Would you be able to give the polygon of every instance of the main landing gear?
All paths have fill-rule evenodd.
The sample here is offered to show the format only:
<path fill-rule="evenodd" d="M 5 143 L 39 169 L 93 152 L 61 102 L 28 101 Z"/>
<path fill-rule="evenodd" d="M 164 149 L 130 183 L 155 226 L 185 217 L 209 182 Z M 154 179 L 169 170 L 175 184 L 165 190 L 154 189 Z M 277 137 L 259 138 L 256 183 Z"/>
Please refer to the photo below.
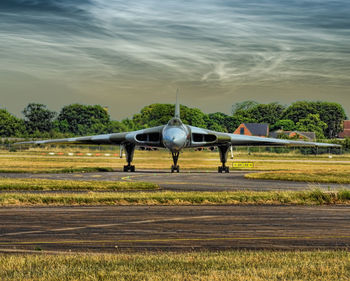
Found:
<path fill-rule="evenodd" d="M 179 168 L 179 165 L 177 165 L 178 159 L 180 152 L 172 152 L 172 156 L 174 165 L 171 166 L 171 173 L 174 173 L 175 170 L 178 174 L 180 170 Z"/>
<path fill-rule="evenodd" d="M 218 146 L 220 156 L 220 160 L 222 164 L 222 166 L 219 166 L 218 169 L 218 173 L 224 173 L 222 172 L 229 173 L 229 167 L 224 164 L 227 162 L 227 157 L 229 149 L 229 146 Z"/>
<path fill-rule="evenodd" d="M 131 165 L 131 163 L 133 159 L 134 154 L 135 146 L 134 144 L 126 144 L 124 147 L 126 154 L 126 160 L 128 164 L 129 165 L 125 165 L 123 171 L 126 172 L 135 172 L 135 166 L 133 165 Z"/>

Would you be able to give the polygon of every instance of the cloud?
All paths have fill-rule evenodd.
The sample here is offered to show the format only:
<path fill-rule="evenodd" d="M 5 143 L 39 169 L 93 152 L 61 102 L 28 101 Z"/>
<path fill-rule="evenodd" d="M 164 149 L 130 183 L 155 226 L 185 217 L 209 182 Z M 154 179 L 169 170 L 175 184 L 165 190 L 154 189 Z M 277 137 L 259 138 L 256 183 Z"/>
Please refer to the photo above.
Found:
<path fill-rule="evenodd" d="M 41 79 L 58 80 L 72 88 L 76 88 L 80 93 L 94 85 L 106 85 L 117 84 L 124 89 L 152 85 L 152 81 L 158 86 L 164 83 L 200 85 L 220 88 L 225 93 L 239 86 L 280 84 L 291 85 L 295 83 L 341 87 L 349 87 L 350 61 L 350 23 L 348 19 L 350 14 L 350 2 L 345 0 L 324 1 L 318 0 L 294 0 L 288 1 L 266 0 L 211 1 L 207 0 L 176 1 L 136 0 L 127 1 L 89 0 L 1 0 L 0 5 L 0 70 L 26 73 Z"/>

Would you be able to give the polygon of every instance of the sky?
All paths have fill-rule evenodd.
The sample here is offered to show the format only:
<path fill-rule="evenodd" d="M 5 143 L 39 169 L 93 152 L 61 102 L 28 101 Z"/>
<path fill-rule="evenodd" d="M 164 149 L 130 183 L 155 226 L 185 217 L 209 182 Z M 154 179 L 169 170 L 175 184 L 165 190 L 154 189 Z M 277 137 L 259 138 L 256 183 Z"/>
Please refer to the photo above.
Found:
<path fill-rule="evenodd" d="M 146 105 L 154 103 L 175 103 L 175 89 L 179 88 L 179 101 L 185 105 L 198 108 L 205 112 L 223 112 L 229 114 L 234 103 L 252 99 L 261 103 L 278 102 L 286 105 L 298 100 L 316 100 L 337 102 L 342 104 L 348 116 L 350 116 L 350 0 L 172 0 L 131 0 L 127 1 L 111 0 L 0 0 L 0 108 L 5 108 L 20 117 L 24 107 L 31 102 L 43 103 L 51 110 L 59 111 L 63 106 L 75 103 L 108 105 L 111 117 L 118 120 L 130 117 Z"/>

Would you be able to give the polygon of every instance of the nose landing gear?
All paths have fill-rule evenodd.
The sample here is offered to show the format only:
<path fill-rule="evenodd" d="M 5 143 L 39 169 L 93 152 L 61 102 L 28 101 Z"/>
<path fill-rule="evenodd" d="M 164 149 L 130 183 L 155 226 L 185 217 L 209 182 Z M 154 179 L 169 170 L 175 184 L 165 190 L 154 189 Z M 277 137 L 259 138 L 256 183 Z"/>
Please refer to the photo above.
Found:
<path fill-rule="evenodd" d="M 171 173 L 174 173 L 175 170 L 178 174 L 180 170 L 179 168 L 179 165 L 177 165 L 178 159 L 180 152 L 172 152 L 172 156 L 174 165 L 171 166 Z"/>
<path fill-rule="evenodd" d="M 223 165 L 218 167 L 218 173 L 224 173 L 222 172 L 229 173 L 229 167 L 225 166 L 225 164 L 223 164 Z"/>

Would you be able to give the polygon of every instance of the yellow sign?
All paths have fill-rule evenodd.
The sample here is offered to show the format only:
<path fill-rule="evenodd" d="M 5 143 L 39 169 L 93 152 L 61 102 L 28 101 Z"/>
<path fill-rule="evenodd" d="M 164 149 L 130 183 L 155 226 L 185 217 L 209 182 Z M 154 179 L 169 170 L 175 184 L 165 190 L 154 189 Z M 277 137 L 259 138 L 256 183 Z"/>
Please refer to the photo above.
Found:
<path fill-rule="evenodd" d="M 232 165 L 233 168 L 252 168 L 254 167 L 254 163 L 252 162 L 233 162 Z"/>

